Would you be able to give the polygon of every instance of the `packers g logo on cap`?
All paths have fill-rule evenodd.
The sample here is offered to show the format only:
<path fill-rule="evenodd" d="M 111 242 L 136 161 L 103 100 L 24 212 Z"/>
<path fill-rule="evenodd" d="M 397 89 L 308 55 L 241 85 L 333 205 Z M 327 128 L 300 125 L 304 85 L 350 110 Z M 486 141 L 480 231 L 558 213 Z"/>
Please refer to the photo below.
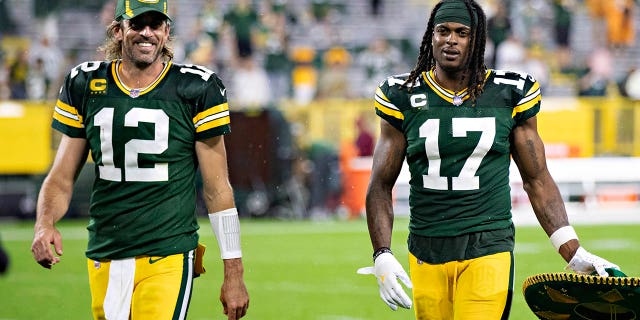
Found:
<path fill-rule="evenodd" d="M 155 11 L 161 13 L 167 17 L 167 19 L 172 20 L 168 14 L 168 7 L 167 0 L 118 0 L 117 3 L 115 13 L 115 20 L 119 21 L 125 19 L 131 19 L 143 13 L 151 11 Z"/>

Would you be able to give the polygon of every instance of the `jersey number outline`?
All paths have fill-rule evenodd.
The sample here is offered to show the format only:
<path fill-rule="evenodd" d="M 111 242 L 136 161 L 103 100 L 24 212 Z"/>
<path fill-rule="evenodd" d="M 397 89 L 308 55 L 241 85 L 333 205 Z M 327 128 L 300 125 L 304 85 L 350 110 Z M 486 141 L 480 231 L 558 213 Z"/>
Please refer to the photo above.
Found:
<path fill-rule="evenodd" d="M 425 138 L 425 150 L 428 161 L 428 170 L 427 175 L 423 175 L 423 187 L 427 189 L 442 190 L 448 190 L 448 179 L 451 179 L 451 190 L 476 190 L 480 188 L 480 184 L 479 177 L 475 175 L 481 163 L 493 144 L 496 134 L 496 129 L 495 118 L 491 117 L 483 118 L 452 118 L 452 137 L 466 137 L 468 132 L 481 132 L 480 138 L 473 151 L 465 161 L 463 166 L 458 176 L 454 177 L 449 177 L 441 176 L 441 160 L 439 144 L 440 123 L 440 119 L 429 119 L 419 127 L 419 133 L 421 138 Z"/>
<path fill-rule="evenodd" d="M 155 109 L 133 108 L 124 116 L 125 127 L 138 127 L 139 122 L 153 123 L 155 127 L 154 140 L 132 139 L 124 145 L 125 154 L 124 173 L 124 181 L 149 182 L 168 181 L 168 163 L 155 163 L 153 167 L 145 168 L 140 168 L 138 162 L 138 154 L 159 154 L 168 149 L 169 131 L 169 118 L 163 110 Z M 103 108 L 94 116 L 94 125 L 100 128 L 100 141 L 101 159 L 97 163 L 99 170 L 99 178 L 106 180 L 118 182 L 123 181 L 121 168 L 116 167 L 114 163 L 113 134 L 114 108 Z"/>

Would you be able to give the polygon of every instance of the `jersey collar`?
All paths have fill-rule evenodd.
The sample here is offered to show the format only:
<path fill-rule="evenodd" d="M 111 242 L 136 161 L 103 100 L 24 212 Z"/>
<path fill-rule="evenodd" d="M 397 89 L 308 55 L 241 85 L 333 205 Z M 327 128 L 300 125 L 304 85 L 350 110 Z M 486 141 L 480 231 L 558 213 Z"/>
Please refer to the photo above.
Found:
<path fill-rule="evenodd" d="M 422 76 L 427 85 L 439 96 L 444 100 L 450 103 L 455 105 L 459 105 L 470 98 L 470 96 L 468 93 L 468 88 L 465 88 L 464 90 L 457 92 L 447 89 L 441 86 L 436 80 L 433 68 L 427 72 L 423 72 Z M 490 71 L 488 68 L 484 79 L 488 78 Z"/>
<path fill-rule="evenodd" d="M 164 77 L 172 64 L 171 60 L 164 64 L 163 70 L 153 82 L 144 88 L 130 88 L 125 85 L 121 80 L 119 74 L 119 68 L 122 60 L 114 60 L 111 65 L 111 71 L 116 84 L 121 91 L 133 98 L 143 95 L 153 90 Z"/>

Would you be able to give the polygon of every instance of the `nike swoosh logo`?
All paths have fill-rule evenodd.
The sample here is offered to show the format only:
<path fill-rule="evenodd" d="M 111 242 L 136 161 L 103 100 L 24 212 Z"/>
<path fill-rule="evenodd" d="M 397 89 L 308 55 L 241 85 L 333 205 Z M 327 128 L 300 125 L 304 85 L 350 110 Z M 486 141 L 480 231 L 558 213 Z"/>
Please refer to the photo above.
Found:
<path fill-rule="evenodd" d="M 153 257 L 149 257 L 149 264 L 153 264 L 163 259 L 167 258 L 167 256 L 163 256 L 165 257 L 160 257 L 156 259 L 153 259 Z"/>
<path fill-rule="evenodd" d="M 226 87 L 225 89 L 220 90 L 221 95 L 224 96 L 226 91 Z"/>

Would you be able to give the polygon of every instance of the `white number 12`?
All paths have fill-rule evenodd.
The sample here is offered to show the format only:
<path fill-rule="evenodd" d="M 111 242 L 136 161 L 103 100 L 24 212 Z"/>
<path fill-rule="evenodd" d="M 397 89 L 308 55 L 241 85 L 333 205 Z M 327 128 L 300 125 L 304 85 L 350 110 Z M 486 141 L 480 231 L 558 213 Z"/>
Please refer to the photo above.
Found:
<path fill-rule="evenodd" d="M 475 190 L 479 189 L 479 177 L 475 175 L 483 159 L 491 148 L 496 134 L 495 119 L 491 117 L 485 118 L 452 118 L 452 137 L 466 137 L 468 132 L 473 131 L 477 131 L 481 132 L 480 138 L 472 153 L 466 160 L 460 173 L 457 177 L 451 177 L 452 187 L 453 190 Z M 421 126 L 419 131 L 420 137 L 425 138 L 425 148 L 429 166 L 427 175 L 423 175 L 423 187 L 428 189 L 443 190 L 448 190 L 448 178 L 440 175 L 441 161 L 440 150 L 438 140 L 440 128 L 440 119 L 429 119 Z"/>
<path fill-rule="evenodd" d="M 132 139 L 124 144 L 125 154 L 125 161 L 124 165 L 125 181 L 143 181 L 147 182 L 156 181 L 168 181 L 168 163 L 156 163 L 153 167 L 147 168 L 140 168 L 138 162 L 138 155 L 142 153 L 145 154 L 159 154 L 165 151 L 168 147 L 169 125 L 169 119 L 164 111 L 156 109 L 133 108 L 125 114 L 124 123 L 125 127 L 137 127 L 140 122 L 154 123 L 155 129 L 154 140 Z M 100 128 L 100 147 L 102 155 L 99 165 L 99 178 L 111 181 L 122 181 L 122 171 L 114 165 L 113 134 L 113 130 L 114 108 L 104 108 L 97 113 L 94 118 L 94 125 Z"/>

